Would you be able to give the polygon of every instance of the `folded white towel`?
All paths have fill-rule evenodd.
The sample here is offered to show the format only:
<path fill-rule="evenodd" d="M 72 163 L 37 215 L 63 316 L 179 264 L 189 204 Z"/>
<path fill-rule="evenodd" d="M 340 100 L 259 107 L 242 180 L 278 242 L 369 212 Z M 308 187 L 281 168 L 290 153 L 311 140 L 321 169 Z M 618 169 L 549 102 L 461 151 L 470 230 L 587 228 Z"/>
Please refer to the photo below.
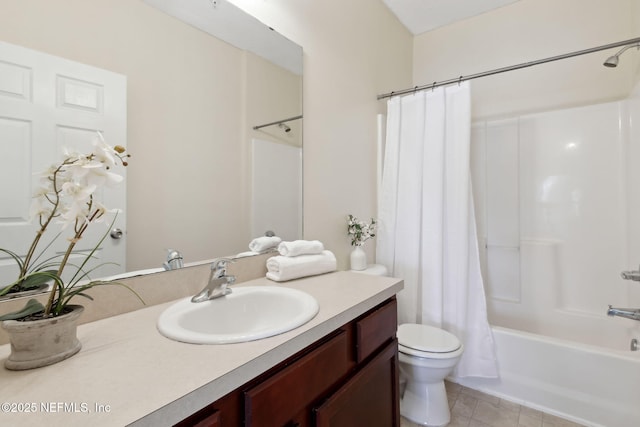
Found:
<path fill-rule="evenodd" d="M 281 242 L 278 246 L 279 255 L 291 257 L 302 255 L 315 254 L 323 253 L 321 252 L 325 249 L 321 241 L 315 240 L 310 241 L 306 240 L 297 240 L 293 241 L 285 241 Z"/>
<path fill-rule="evenodd" d="M 262 252 L 268 249 L 274 248 L 278 246 L 278 244 L 282 241 L 280 237 L 274 236 L 262 236 L 252 240 L 249 245 L 249 250 L 256 252 Z"/>
<path fill-rule="evenodd" d="M 266 275 L 267 278 L 278 282 L 335 271 L 337 267 L 337 262 L 334 254 L 330 251 L 324 250 L 321 254 L 302 255 L 294 257 L 277 256 L 269 258 L 266 263 L 268 271 Z"/>

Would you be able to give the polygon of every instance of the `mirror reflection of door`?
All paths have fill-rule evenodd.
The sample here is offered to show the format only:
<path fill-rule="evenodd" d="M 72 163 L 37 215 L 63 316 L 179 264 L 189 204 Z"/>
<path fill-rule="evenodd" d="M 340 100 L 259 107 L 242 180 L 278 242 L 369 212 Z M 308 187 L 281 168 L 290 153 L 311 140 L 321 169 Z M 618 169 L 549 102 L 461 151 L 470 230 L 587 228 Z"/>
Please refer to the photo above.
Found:
<path fill-rule="evenodd" d="M 63 148 L 88 153 L 97 131 L 101 132 L 109 145 L 126 145 L 126 80 L 124 76 L 11 44 L 0 42 L 0 147 L 3 161 L 0 170 L 0 246 L 24 256 L 38 229 L 37 220 L 30 221 L 29 209 L 33 192 L 39 185 L 39 174 L 52 164 L 61 161 Z M 125 240 L 107 238 L 100 249 L 93 255 L 97 257 L 88 268 L 107 262 L 119 264 L 101 266 L 91 277 L 103 277 L 125 271 Z M 120 209 L 115 227 L 126 230 L 126 187 L 124 183 L 113 188 L 106 188 L 96 196 L 108 209 Z M 108 218 L 103 222 L 90 227 L 76 247 L 77 256 L 89 253 L 107 230 L 112 218 Z M 17 279 L 18 268 L 13 260 L 5 254 L 0 253 L 0 287 Z M 66 251 L 68 232 L 62 234 L 41 258 L 43 260 Z M 36 254 L 61 230 L 55 222 L 49 228 Z M 125 174 L 122 167 L 117 174 Z"/>
<path fill-rule="evenodd" d="M 250 228 L 250 151 L 252 138 L 283 142 L 302 147 L 302 119 L 286 123 L 292 130 L 287 133 L 276 126 L 253 131 L 254 126 L 302 114 L 302 48 L 225 0 L 213 2 L 206 0 L 151 0 L 122 2 L 116 7 L 107 0 L 84 2 L 61 0 L 54 2 L 38 2 L 40 12 L 34 15 L 32 2 L 13 2 L 14 6 L 0 12 L 0 40 L 120 73 L 127 77 L 126 128 L 132 159 L 124 185 L 127 189 L 127 232 L 121 242 L 127 246 L 126 271 L 150 272 L 161 269 L 169 248 L 180 250 L 187 264 L 245 251 L 254 236 Z M 223 37 L 224 30 L 230 30 L 249 46 L 241 46 Z M 124 139 L 104 133 L 108 143 L 123 143 Z M 0 193 L 0 206 L 6 199 L 5 193 Z M 0 247 L 4 247 L 3 235 L 0 230 Z M 86 19 L 99 14 L 99 20 Z M 124 209 L 124 204 L 112 205 Z M 13 171 L 7 173 L 15 179 Z"/>

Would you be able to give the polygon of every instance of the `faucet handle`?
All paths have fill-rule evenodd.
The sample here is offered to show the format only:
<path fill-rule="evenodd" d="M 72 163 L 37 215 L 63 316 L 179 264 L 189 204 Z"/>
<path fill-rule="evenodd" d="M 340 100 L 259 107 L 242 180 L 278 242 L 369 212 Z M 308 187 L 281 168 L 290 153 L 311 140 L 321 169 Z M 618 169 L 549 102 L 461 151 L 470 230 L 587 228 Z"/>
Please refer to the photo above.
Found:
<path fill-rule="evenodd" d="M 213 260 L 211 267 L 211 270 L 221 273 L 222 273 L 222 275 L 226 274 L 226 269 L 228 265 L 228 263 L 232 263 L 236 261 L 230 258 L 220 257 L 222 258 L 217 258 Z"/>

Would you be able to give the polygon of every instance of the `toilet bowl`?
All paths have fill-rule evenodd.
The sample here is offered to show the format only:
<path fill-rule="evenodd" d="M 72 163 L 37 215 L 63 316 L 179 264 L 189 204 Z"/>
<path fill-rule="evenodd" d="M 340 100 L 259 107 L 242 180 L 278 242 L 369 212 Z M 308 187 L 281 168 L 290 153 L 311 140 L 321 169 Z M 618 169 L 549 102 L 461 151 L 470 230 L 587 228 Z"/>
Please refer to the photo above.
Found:
<path fill-rule="evenodd" d="M 450 421 L 450 412 L 444 383 L 444 379 L 451 373 L 461 358 L 464 348 L 462 344 L 455 335 L 441 329 L 426 325 L 412 324 L 403 324 L 398 327 L 397 335 L 399 346 L 399 361 L 401 380 L 407 382 L 401 398 L 400 407 L 401 415 L 415 423 L 426 426 L 433 427 L 446 426 Z"/>

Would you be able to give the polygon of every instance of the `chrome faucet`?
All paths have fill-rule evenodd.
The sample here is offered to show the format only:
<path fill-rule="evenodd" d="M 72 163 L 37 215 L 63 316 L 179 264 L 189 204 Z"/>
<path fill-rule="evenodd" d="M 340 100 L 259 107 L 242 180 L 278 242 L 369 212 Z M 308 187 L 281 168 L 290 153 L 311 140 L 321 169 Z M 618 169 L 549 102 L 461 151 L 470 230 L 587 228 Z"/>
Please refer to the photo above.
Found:
<path fill-rule="evenodd" d="M 168 249 L 167 260 L 163 265 L 164 269 L 167 271 L 183 268 L 184 267 L 182 254 L 178 251 L 172 249 Z"/>
<path fill-rule="evenodd" d="M 639 270 L 623 271 L 621 274 L 622 279 L 627 280 L 640 281 L 640 268 Z"/>
<path fill-rule="evenodd" d="M 616 316 L 634 320 L 640 321 L 640 309 L 624 308 L 613 308 L 610 304 L 607 311 L 607 315 L 612 317 Z"/>
<path fill-rule="evenodd" d="M 192 298 L 190 302 L 197 303 L 221 297 L 229 294 L 233 291 L 228 286 L 234 283 L 236 279 L 235 276 L 226 274 L 226 270 L 229 262 L 235 262 L 228 258 L 216 258 L 211 265 L 211 271 L 208 282 L 204 289 L 194 296 Z"/>

